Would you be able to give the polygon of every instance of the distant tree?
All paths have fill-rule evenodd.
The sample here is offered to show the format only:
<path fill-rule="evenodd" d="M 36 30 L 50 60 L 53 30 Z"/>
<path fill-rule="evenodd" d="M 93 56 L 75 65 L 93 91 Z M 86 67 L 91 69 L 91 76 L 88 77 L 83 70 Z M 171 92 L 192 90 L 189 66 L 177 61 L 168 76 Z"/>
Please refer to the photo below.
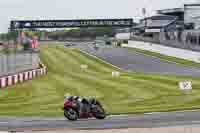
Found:
<path fill-rule="evenodd" d="M 17 40 L 18 34 L 18 32 L 16 31 L 12 31 L 7 34 L 9 34 L 9 38 L 12 40 Z"/>
<path fill-rule="evenodd" d="M 5 41 L 6 39 L 6 34 L 5 33 L 1 33 L 0 36 L 0 40 Z"/>
<path fill-rule="evenodd" d="M 55 40 L 62 39 L 64 39 L 68 37 L 77 38 L 81 38 L 88 37 L 95 38 L 97 36 L 106 36 L 104 35 L 111 37 L 112 37 L 116 34 L 115 33 L 112 27 L 102 27 L 98 28 L 80 28 L 68 30 L 58 31 L 50 32 L 49 34 L 49 38 L 51 38 Z"/>

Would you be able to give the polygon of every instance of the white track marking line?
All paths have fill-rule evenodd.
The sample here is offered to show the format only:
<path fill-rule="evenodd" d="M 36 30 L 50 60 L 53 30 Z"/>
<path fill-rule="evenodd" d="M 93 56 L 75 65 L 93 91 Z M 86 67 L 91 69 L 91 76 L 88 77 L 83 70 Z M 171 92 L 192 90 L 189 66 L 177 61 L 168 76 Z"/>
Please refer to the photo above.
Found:
<path fill-rule="evenodd" d="M 117 69 L 122 71 L 122 69 L 108 62 L 103 60 L 96 56 L 90 54 L 84 51 L 79 49 L 81 52 L 87 55 L 97 59 L 101 61 L 106 64 L 110 65 L 115 68 L 117 68 Z"/>
<path fill-rule="evenodd" d="M 109 115 L 108 118 L 117 117 L 127 117 L 131 115 Z"/>
<path fill-rule="evenodd" d="M 9 122 L 0 122 L 0 124 L 7 124 L 11 122 Z"/>
<path fill-rule="evenodd" d="M 181 113 L 194 112 L 200 112 L 200 110 L 184 110 L 186 111 L 182 110 L 184 111 L 180 111 L 168 112 L 151 112 L 143 113 L 143 115 L 148 115 L 161 114 L 166 114 L 169 113 L 167 114 L 174 113 Z M 117 115 L 108 115 L 108 118 L 117 117 L 126 117 L 133 116 L 137 116 L 137 114 L 123 114 L 119 115 L 121 114 Z M 142 115 L 140 114 L 138 114 L 138 115 Z"/>

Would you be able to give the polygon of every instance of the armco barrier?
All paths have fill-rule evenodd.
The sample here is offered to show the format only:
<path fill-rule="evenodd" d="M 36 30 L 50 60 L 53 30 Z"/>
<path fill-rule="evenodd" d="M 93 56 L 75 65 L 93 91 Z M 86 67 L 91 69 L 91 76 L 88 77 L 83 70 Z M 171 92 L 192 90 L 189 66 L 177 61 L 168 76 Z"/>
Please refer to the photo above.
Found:
<path fill-rule="evenodd" d="M 9 86 L 14 85 L 18 83 L 21 83 L 25 81 L 30 80 L 35 78 L 46 74 L 47 73 L 47 69 L 45 65 L 44 67 L 44 65 L 43 64 L 39 66 L 43 66 L 42 67 L 35 69 L 25 71 L 14 74 L 4 76 L 0 77 L 0 88 L 4 88 Z"/>

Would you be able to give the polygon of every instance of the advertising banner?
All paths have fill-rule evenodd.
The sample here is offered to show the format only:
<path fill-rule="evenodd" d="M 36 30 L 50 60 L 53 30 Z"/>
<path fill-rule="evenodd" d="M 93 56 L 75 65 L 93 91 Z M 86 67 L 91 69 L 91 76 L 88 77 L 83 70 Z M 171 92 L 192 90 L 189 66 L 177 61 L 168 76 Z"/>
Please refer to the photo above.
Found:
<path fill-rule="evenodd" d="M 74 27 L 111 27 L 131 27 L 133 24 L 133 19 L 129 18 L 130 19 L 91 19 L 73 20 L 15 20 L 10 22 L 11 29 L 15 29 L 32 28 L 57 28 Z"/>

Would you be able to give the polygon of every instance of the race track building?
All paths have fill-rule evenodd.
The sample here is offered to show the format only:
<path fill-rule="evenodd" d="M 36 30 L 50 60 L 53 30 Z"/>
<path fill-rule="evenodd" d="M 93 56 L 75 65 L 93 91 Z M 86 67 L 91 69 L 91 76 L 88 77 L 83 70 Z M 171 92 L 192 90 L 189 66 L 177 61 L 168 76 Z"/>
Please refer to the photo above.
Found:
<path fill-rule="evenodd" d="M 136 30 L 140 30 L 142 32 L 143 30 L 143 35 L 146 36 L 151 37 L 155 39 L 159 39 L 159 36 L 160 32 L 167 30 L 170 30 L 176 28 L 176 23 L 178 18 L 176 16 L 162 15 L 158 15 L 154 16 L 143 19 L 140 20 L 140 24 L 133 28 Z"/>
<path fill-rule="evenodd" d="M 166 45 L 170 45 L 176 47 L 184 48 L 188 49 L 197 50 L 197 48 L 200 52 L 200 3 L 198 4 L 186 4 L 181 8 L 173 8 L 169 9 L 157 10 L 157 15 L 142 19 L 141 19 L 139 24 L 133 28 L 133 33 L 132 38 L 135 39 L 143 41 L 149 41 Z"/>
<path fill-rule="evenodd" d="M 184 20 L 184 8 L 173 8 L 169 9 L 157 10 L 157 14 L 167 15 L 174 16 L 178 18 L 178 22 L 179 21 L 183 22 Z"/>
<path fill-rule="evenodd" d="M 160 10 L 157 10 L 157 13 L 160 14 L 165 15 L 176 16 L 178 19 L 177 23 L 181 25 L 181 24 L 184 25 L 185 30 L 186 29 L 199 29 L 200 27 L 200 4 L 184 4 L 184 7 L 182 8 L 176 8 Z"/>

